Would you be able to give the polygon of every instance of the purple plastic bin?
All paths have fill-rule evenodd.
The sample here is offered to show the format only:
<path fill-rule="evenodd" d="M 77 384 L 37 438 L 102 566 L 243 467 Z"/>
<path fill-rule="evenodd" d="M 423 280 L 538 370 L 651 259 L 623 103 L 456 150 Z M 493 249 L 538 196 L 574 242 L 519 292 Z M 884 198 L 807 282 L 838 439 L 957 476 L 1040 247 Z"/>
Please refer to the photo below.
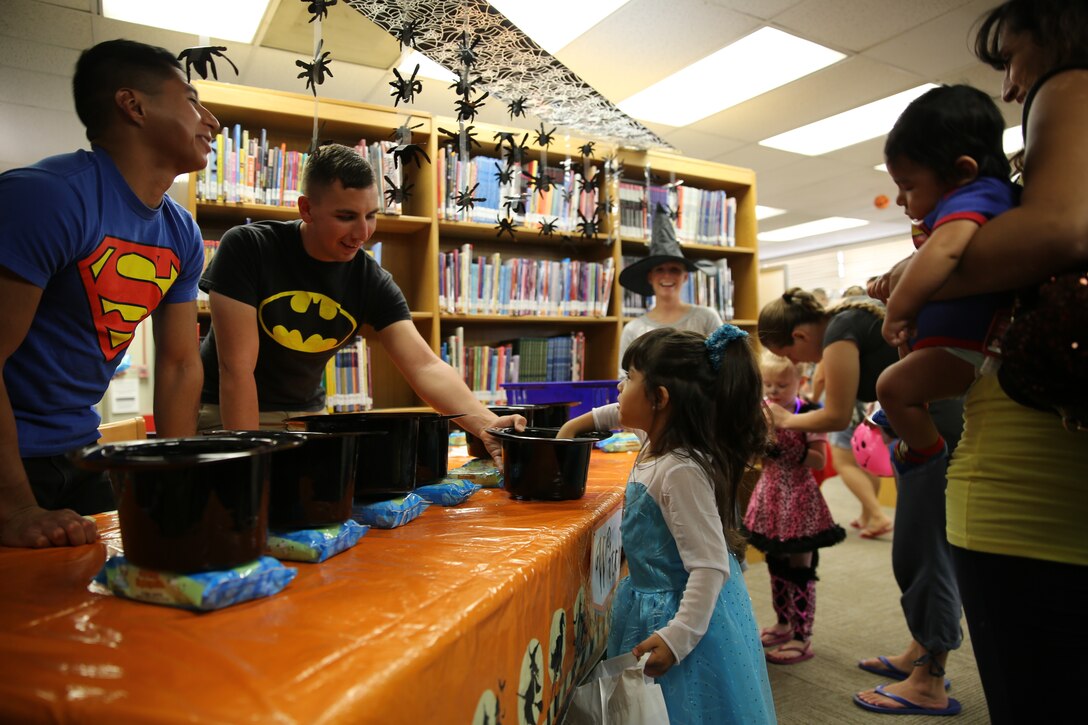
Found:
<path fill-rule="evenodd" d="M 571 409 L 569 417 L 573 418 L 588 412 L 593 408 L 616 402 L 618 395 L 618 380 L 597 380 L 593 381 L 555 382 L 504 383 L 503 387 L 507 392 L 507 402 L 511 405 L 517 405 L 576 401 L 579 403 Z"/>

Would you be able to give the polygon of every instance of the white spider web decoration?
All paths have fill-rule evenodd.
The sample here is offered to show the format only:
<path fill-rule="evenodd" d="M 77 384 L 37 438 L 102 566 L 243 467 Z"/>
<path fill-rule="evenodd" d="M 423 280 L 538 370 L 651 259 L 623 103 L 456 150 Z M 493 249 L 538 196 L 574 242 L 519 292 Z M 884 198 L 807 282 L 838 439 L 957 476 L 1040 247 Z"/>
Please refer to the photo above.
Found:
<path fill-rule="evenodd" d="M 472 75 L 481 77 L 481 87 L 506 104 L 524 98 L 524 109 L 547 123 L 577 131 L 591 137 L 639 148 L 672 148 L 658 136 L 620 110 L 483 0 L 344 0 L 347 4 L 395 37 L 405 23 L 415 21 L 415 47 L 427 57 L 455 73 L 462 67 L 459 51 L 463 32 L 467 32 L 470 43 L 480 39 L 474 50 L 478 58 L 472 69 Z"/>

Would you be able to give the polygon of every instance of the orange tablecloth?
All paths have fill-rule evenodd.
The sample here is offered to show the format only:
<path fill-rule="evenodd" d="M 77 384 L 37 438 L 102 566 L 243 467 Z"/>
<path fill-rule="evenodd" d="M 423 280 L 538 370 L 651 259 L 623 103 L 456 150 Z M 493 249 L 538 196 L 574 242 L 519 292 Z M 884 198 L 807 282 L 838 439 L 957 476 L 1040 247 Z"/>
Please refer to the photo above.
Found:
<path fill-rule="evenodd" d="M 603 649 L 608 613 L 591 605 L 589 574 L 593 532 L 622 506 L 623 488 L 634 455 L 594 452 L 586 496 L 574 502 L 514 502 L 502 489 L 483 489 L 458 507 L 431 506 L 416 520 L 393 531 L 371 529 L 355 548 L 320 564 L 298 564 L 297 578 L 276 596 L 204 614 L 128 601 L 90 591 L 87 584 L 121 540 L 114 513 L 98 517 L 104 541 L 88 546 L 42 550 L 0 549 L 0 722 L 125 722 L 396 723 L 552 722 L 574 685 Z"/>

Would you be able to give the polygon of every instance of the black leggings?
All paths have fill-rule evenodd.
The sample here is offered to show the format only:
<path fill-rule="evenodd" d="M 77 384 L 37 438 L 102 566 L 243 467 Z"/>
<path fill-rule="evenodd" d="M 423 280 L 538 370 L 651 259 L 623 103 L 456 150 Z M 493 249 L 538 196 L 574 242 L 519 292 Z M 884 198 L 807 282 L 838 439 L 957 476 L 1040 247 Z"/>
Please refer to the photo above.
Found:
<path fill-rule="evenodd" d="M 971 551 L 952 546 L 952 555 L 975 656 L 986 697 L 990 717 L 993 725 L 1048 723 L 1083 721 L 1085 710 L 1083 702 L 1084 688 L 1088 683 L 1088 631 L 1082 620 L 1088 610 L 1088 566 Z"/>

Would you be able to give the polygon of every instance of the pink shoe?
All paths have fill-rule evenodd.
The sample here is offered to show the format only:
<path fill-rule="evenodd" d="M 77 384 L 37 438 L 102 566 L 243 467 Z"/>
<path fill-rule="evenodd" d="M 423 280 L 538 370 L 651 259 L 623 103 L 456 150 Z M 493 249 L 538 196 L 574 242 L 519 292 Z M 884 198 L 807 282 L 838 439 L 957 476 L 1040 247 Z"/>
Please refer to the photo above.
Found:
<path fill-rule="evenodd" d="M 764 654 L 767 662 L 772 664 L 787 665 L 803 662 L 813 658 L 814 654 L 811 647 L 811 640 L 802 643 L 794 640 Z M 786 652 L 790 655 L 784 656 Z"/>

